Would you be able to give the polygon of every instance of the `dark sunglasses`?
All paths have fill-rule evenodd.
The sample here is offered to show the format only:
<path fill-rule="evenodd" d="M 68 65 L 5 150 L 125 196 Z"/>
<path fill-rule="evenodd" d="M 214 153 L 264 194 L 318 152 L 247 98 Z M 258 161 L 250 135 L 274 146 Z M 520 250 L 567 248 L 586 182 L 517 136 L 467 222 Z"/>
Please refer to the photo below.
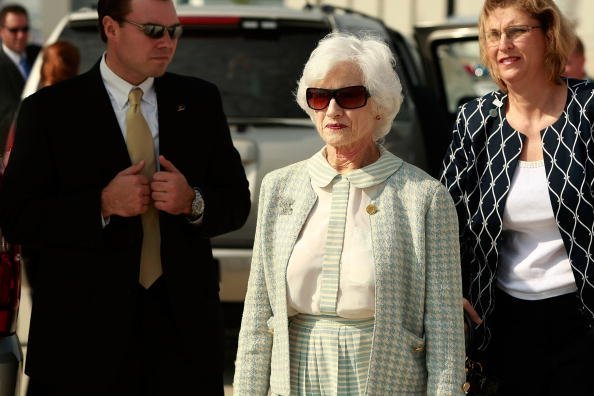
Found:
<path fill-rule="evenodd" d="M 24 33 L 28 33 L 29 31 L 29 26 L 25 26 L 23 27 L 7 28 L 8 31 L 12 34 L 17 34 L 19 31 Z"/>
<path fill-rule="evenodd" d="M 140 30 L 147 36 L 153 39 L 159 39 L 163 37 L 165 31 L 167 31 L 171 39 L 178 39 L 181 35 L 183 31 L 181 24 L 176 24 L 171 26 L 167 26 L 156 24 L 149 23 L 145 24 L 140 24 L 132 21 L 126 20 L 122 21 L 132 25 L 136 27 Z"/>
<path fill-rule="evenodd" d="M 344 109 L 356 109 L 365 106 L 370 95 L 367 89 L 363 86 L 351 86 L 332 90 L 331 89 L 313 88 L 307 88 L 306 93 L 306 100 L 309 107 L 315 110 L 321 110 L 327 108 L 333 97 L 339 106 Z"/>

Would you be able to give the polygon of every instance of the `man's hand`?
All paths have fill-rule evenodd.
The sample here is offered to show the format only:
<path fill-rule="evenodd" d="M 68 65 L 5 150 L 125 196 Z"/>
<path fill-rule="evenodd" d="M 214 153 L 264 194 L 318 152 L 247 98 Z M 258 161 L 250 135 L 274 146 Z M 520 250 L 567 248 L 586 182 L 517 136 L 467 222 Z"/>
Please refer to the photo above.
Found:
<path fill-rule="evenodd" d="M 101 197 L 101 204 L 102 216 L 106 218 L 112 215 L 118 215 L 124 217 L 129 217 L 138 215 L 146 212 L 150 203 L 150 193 L 149 180 L 141 173 L 146 161 L 142 160 L 117 174 L 103 190 Z"/>
<path fill-rule="evenodd" d="M 195 195 L 194 191 L 189 185 L 184 175 L 171 162 L 162 155 L 158 157 L 161 165 L 161 171 L 155 173 L 152 181 L 150 185 L 152 198 L 157 209 L 173 215 L 183 214 L 188 215 L 191 213 L 191 205 Z"/>

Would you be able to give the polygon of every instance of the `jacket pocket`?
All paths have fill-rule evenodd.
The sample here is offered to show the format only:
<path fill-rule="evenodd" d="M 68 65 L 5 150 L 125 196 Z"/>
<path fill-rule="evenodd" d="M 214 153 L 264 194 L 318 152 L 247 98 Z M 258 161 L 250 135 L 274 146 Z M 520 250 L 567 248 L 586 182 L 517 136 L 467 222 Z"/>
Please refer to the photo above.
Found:
<path fill-rule="evenodd" d="M 426 346 L 425 337 L 420 337 L 404 328 L 401 328 L 399 336 L 402 341 L 401 348 L 404 348 L 403 360 L 397 369 L 401 372 L 402 378 L 406 378 L 406 392 L 421 392 L 426 389 L 427 381 L 426 352 Z"/>

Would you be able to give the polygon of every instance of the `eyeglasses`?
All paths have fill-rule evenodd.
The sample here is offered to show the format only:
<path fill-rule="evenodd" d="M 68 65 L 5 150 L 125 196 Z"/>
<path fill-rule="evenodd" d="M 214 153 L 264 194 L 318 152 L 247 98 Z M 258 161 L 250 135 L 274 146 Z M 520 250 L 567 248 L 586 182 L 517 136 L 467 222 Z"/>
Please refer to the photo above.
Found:
<path fill-rule="evenodd" d="M 140 24 L 132 21 L 126 20 L 122 21 L 132 25 L 136 27 L 140 30 L 147 36 L 153 39 L 159 39 L 163 37 L 166 30 L 172 40 L 179 39 L 183 31 L 181 24 L 177 24 L 169 26 L 162 25 L 149 23 L 145 24 Z"/>
<path fill-rule="evenodd" d="M 512 42 L 520 38 L 526 34 L 534 29 L 541 28 L 543 27 L 541 26 L 515 25 L 517 26 L 509 26 L 502 30 L 506 38 L 512 41 Z M 502 32 L 498 30 L 491 30 L 486 33 L 486 39 L 488 44 L 492 46 L 499 44 L 500 40 L 501 40 Z"/>
<path fill-rule="evenodd" d="M 306 93 L 306 100 L 309 107 L 314 110 L 321 110 L 327 108 L 333 97 L 339 106 L 344 109 L 356 109 L 365 106 L 370 95 L 367 89 L 363 86 L 351 86 L 332 90 L 331 89 L 313 88 L 307 88 Z"/>
<path fill-rule="evenodd" d="M 23 27 L 5 28 L 12 34 L 17 34 L 18 32 L 27 33 L 29 32 L 29 26 L 23 26 Z"/>

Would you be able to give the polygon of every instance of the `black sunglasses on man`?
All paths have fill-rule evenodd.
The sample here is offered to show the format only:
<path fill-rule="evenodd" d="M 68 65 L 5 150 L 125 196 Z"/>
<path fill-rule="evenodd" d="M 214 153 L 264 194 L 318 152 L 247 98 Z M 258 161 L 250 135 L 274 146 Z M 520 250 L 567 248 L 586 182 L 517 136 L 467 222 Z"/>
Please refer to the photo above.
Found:
<path fill-rule="evenodd" d="M 166 30 L 172 40 L 179 39 L 183 31 L 181 24 L 176 24 L 169 26 L 160 25 L 151 23 L 141 24 L 131 21 L 125 19 L 122 21 L 132 25 L 136 27 L 140 30 L 147 36 L 153 39 L 159 39 L 163 37 Z"/>

